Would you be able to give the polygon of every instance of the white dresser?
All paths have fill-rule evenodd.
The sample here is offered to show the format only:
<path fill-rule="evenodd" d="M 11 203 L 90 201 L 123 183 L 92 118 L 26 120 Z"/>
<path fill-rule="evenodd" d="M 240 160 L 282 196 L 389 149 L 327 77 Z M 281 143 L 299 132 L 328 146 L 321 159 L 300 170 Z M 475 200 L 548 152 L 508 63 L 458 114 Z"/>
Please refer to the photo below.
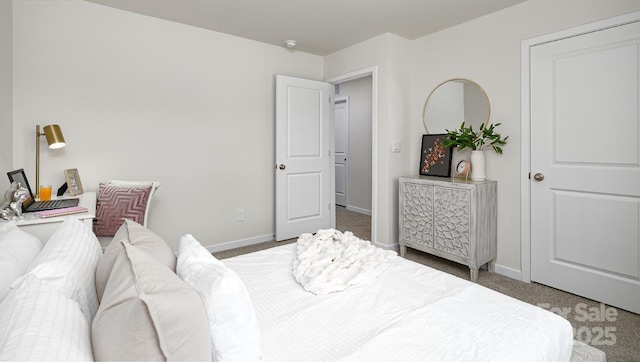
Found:
<path fill-rule="evenodd" d="M 493 181 L 476 182 L 437 177 L 414 176 L 399 178 L 399 240 L 401 256 L 405 256 L 407 246 L 419 250 L 466 265 L 470 268 L 471 281 L 476 281 L 479 267 L 488 263 L 489 271 L 493 272 L 496 257 L 497 227 L 497 183 Z"/>
<path fill-rule="evenodd" d="M 61 224 L 68 216 L 53 217 L 44 219 L 38 217 L 33 213 L 23 213 L 24 219 L 19 221 L 7 221 L 0 219 L 0 223 L 13 222 L 22 229 L 27 232 L 36 236 L 45 244 L 51 235 L 59 228 Z M 96 192 L 86 192 L 75 197 L 79 198 L 79 202 L 78 206 L 82 206 L 87 208 L 89 212 L 71 215 L 80 220 L 92 229 L 93 221 L 95 217 L 96 205 Z M 54 200 L 56 197 L 52 197 Z"/>

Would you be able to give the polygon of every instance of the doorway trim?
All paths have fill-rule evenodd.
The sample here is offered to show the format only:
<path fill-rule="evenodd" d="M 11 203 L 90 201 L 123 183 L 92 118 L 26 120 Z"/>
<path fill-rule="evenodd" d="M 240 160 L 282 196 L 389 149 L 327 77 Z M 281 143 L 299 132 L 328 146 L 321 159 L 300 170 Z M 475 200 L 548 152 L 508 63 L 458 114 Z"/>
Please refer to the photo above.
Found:
<path fill-rule="evenodd" d="M 521 270 L 520 281 L 531 283 L 531 202 L 530 198 L 531 190 L 530 184 L 531 162 L 531 149 L 530 128 L 531 124 L 530 113 L 531 106 L 530 101 L 530 59 L 531 47 L 587 33 L 594 32 L 635 22 L 640 19 L 640 10 L 631 13 L 567 29 L 526 40 L 521 43 Z"/>
<path fill-rule="evenodd" d="M 370 76 L 372 77 L 372 165 L 372 171 L 371 220 L 371 242 L 376 245 L 377 236 L 376 227 L 378 196 L 378 189 L 377 182 L 378 176 L 377 167 L 378 133 L 377 129 L 378 121 L 378 66 L 371 66 L 340 75 L 325 79 L 327 83 L 335 84 Z"/>
<path fill-rule="evenodd" d="M 335 96 L 334 101 L 334 115 L 333 119 L 334 125 L 334 153 L 334 168 L 335 166 L 335 159 L 337 156 L 337 148 L 335 145 L 336 126 L 335 118 L 335 108 L 338 103 L 342 103 L 346 104 L 347 114 L 349 114 L 349 96 Z M 348 161 L 345 165 L 345 175 L 344 196 L 345 194 L 344 205 L 347 209 L 349 204 L 348 179 L 349 181 L 348 172 Z M 345 143 L 346 154 L 349 159 L 349 116 L 347 116 L 346 138 Z M 336 194 L 336 205 L 338 205 L 337 196 L 337 191 Z M 334 176 L 336 176 L 338 172 L 334 172 Z M 334 186 L 334 192 L 336 189 Z"/>

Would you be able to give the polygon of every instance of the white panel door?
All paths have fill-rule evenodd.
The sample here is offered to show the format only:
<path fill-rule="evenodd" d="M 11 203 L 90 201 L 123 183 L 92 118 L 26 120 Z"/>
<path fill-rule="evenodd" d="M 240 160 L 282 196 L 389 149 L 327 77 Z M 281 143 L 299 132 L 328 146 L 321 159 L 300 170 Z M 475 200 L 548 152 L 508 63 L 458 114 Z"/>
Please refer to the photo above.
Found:
<path fill-rule="evenodd" d="M 640 125 L 639 118 L 640 54 L 640 23 L 637 22 L 534 46 L 531 53 L 531 280 L 628 310 L 640 314 Z"/>
<path fill-rule="evenodd" d="M 318 230 L 335 226 L 335 211 L 333 187 L 333 158 L 331 154 L 332 134 L 333 86 L 328 83 L 277 75 L 276 81 L 276 215 L 275 236 L 278 241 L 296 237 L 303 233 L 314 233 Z"/>
<path fill-rule="evenodd" d="M 335 147 L 335 203 L 341 206 L 347 206 L 347 194 L 348 186 L 347 182 L 348 172 L 348 132 L 349 110 L 347 97 L 336 98 L 334 111 Z"/>

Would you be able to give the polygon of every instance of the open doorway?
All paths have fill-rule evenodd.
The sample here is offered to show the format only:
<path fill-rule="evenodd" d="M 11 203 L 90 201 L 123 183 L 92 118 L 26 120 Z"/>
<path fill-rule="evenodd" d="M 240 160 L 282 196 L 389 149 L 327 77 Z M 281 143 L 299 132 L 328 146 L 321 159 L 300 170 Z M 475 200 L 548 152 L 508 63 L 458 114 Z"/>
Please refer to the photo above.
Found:
<path fill-rule="evenodd" d="M 370 74 L 361 77 L 334 84 L 336 89 L 334 115 L 335 129 L 336 227 L 341 231 L 350 231 L 362 239 L 371 240 L 372 224 L 371 220 L 373 207 L 372 197 L 373 193 L 373 140 L 373 78 Z"/>

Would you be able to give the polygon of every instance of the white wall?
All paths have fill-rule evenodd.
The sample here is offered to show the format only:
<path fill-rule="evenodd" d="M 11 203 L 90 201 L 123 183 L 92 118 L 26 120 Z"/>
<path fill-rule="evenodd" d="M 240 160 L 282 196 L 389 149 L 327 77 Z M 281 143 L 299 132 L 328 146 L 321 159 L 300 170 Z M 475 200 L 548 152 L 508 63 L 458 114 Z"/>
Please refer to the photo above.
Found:
<path fill-rule="evenodd" d="M 0 1 L 0 197 L 3 197 L 4 192 L 9 186 L 8 178 L 3 173 L 12 170 L 12 135 L 13 131 L 12 122 L 12 1 Z"/>
<path fill-rule="evenodd" d="M 110 179 L 156 179 L 162 182 L 148 225 L 174 245 L 180 233 L 191 232 L 207 246 L 242 239 L 261 240 L 273 234 L 274 75 L 278 73 L 314 79 L 330 78 L 372 66 L 378 69 L 376 124 L 376 161 L 375 236 L 379 245 L 393 247 L 397 242 L 397 177 L 417 173 L 424 101 L 434 87 L 449 78 L 468 78 L 482 85 L 491 100 L 492 122 L 502 122 L 499 131 L 510 137 L 503 156 L 487 152 L 487 176 L 499 182 L 498 264 L 507 270 L 520 270 L 520 59 L 521 40 L 640 9 L 640 0 L 532 0 L 413 41 L 388 33 L 340 51 L 324 58 L 75 0 L 50 0 L 13 2 L 13 156 L 11 168 L 24 167 L 33 179 L 33 125 L 58 122 L 63 128 L 69 146 L 58 152 L 43 149 L 41 179 L 57 185 L 63 182 L 62 169 L 78 167 L 85 189 L 96 189 L 98 182 Z M 7 70 L 7 51 L 0 58 L 0 103 L 11 105 L 11 88 L 4 80 L 12 75 Z M 3 38 L 0 49 L 10 49 L 6 35 L 6 2 L 1 2 Z M 245 209 L 245 223 L 236 223 L 237 208 Z M 391 153 L 392 141 L 401 141 L 402 153 Z M 0 115 L 3 136 L 12 123 Z M 210 206 L 195 206 L 193 200 L 209 201 Z"/>
<path fill-rule="evenodd" d="M 99 182 L 111 179 L 158 180 L 162 183 L 153 204 L 148 225 L 175 248 L 180 234 L 191 233 L 206 246 L 247 239 L 251 242 L 271 240 L 274 229 L 274 130 L 275 74 L 282 74 L 320 80 L 323 72 L 321 57 L 111 8 L 79 0 L 14 1 L 14 167 L 24 167 L 30 178 L 34 178 L 33 125 L 57 122 L 61 126 L 68 145 L 61 151 L 42 149 L 41 181 L 58 185 L 64 182 L 63 169 L 78 168 L 85 190 L 96 190 Z M 236 209 L 245 209 L 245 222 L 236 222 Z"/>
<path fill-rule="evenodd" d="M 372 172 L 372 76 L 368 76 L 342 83 L 341 96 L 349 96 L 348 165 L 347 209 L 361 212 L 371 212 Z"/>
<path fill-rule="evenodd" d="M 622 14 L 640 9 L 640 1 L 632 0 L 551 1 L 532 0 L 416 40 L 412 42 L 413 55 L 411 59 L 411 98 L 410 149 L 418 149 L 422 130 L 421 108 L 430 91 L 443 81 L 452 78 L 468 78 L 480 84 L 487 93 L 491 102 L 491 123 L 503 122 L 497 130 L 504 135 L 509 135 L 509 142 L 504 148 L 504 155 L 500 156 L 492 152 L 486 152 L 487 177 L 498 181 L 498 263 L 502 272 L 518 277 L 520 267 L 520 180 L 527 175 L 520 175 L 520 58 L 521 42 L 526 39 Z M 409 164 L 418 164 L 418 152 L 408 153 Z"/>
<path fill-rule="evenodd" d="M 324 57 L 324 77 L 328 79 L 377 65 L 378 72 L 377 89 L 374 88 L 374 96 L 377 100 L 377 122 L 374 127 L 377 149 L 375 155 L 376 167 L 374 171 L 377 188 L 376 200 L 372 200 L 374 209 L 374 224 L 372 232 L 372 240 L 381 246 L 390 248 L 397 247 L 398 237 L 398 212 L 397 208 L 398 196 L 397 177 L 409 173 L 408 156 L 410 152 L 409 141 L 406 135 L 411 117 L 408 112 L 411 98 L 409 93 L 410 87 L 410 41 L 396 35 L 387 33 Z M 391 153 L 393 140 L 399 141 L 402 147 L 402 153 Z"/>

